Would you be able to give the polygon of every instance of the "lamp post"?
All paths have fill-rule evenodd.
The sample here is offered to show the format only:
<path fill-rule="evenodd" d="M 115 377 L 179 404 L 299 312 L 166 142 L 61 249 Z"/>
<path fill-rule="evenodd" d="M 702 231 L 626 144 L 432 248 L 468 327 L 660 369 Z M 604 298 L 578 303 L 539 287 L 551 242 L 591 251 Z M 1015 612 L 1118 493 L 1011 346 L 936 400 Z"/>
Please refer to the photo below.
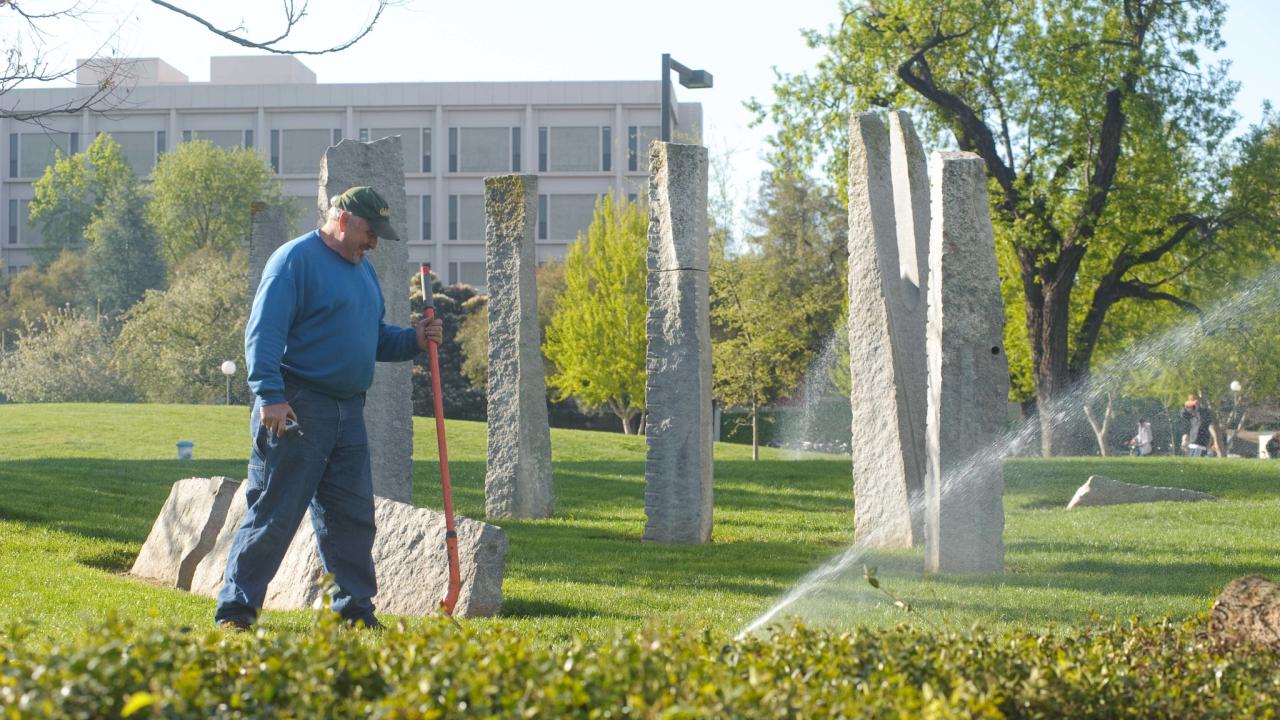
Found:
<path fill-rule="evenodd" d="M 670 118 L 671 114 L 671 94 L 670 71 L 675 70 L 678 74 L 679 81 L 682 86 L 692 89 L 712 88 L 713 84 L 713 77 L 707 70 L 692 70 L 677 61 L 673 60 L 669 54 L 663 53 L 662 58 L 662 67 L 661 76 L 662 80 L 661 111 L 662 115 L 660 137 L 663 142 L 670 142 L 671 138 Z"/>
<path fill-rule="evenodd" d="M 231 389 L 230 391 L 231 378 L 235 373 L 237 369 L 235 362 L 230 360 L 225 360 L 220 367 L 221 371 L 226 377 L 226 404 L 230 406 L 231 400 Z"/>

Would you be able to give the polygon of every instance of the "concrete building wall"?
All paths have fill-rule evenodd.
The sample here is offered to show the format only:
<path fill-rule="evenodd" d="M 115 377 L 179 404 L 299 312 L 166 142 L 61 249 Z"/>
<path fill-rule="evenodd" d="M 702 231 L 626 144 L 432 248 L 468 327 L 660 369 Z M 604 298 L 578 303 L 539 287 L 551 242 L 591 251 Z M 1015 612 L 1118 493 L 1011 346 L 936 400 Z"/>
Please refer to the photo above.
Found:
<path fill-rule="evenodd" d="M 537 174 L 543 223 L 536 244 L 538 262 L 562 258 L 581 225 L 590 199 L 612 191 L 636 200 L 644 197 L 647 180 L 647 147 L 660 125 L 660 81 L 321 84 L 297 57 L 212 57 L 210 83 L 193 83 L 159 59 L 132 59 L 137 79 L 125 103 L 106 114 L 84 113 L 43 118 L 41 126 L 0 118 L 0 271 L 13 273 L 33 263 L 31 249 L 39 244 L 38 228 L 28 227 L 24 211 L 33 194 L 32 185 L 57 151 L 83 151 L 98 133 L 108 133 L 120 139 L 134 168 L 146 178 L 160 154 L 187 140 L 205 139 L 224 147 L 251 146 L 269 162 L 301 213 L 294 229 L 300 234 L 314 227 L 318 163 L 326 147 L 344 138 L 367 140 L 398 133 L 405 149 L 405 177 L 409 225 L 408 246 L 410 263 L 429 262 L 444 282 L 484 283 L 484 231 L 473 227 L 476 209 L 483 218 L 483 177 L 514 172 Z M 85 89 L 10 90 L 5 101 L 27 107 L 49 107 L 83 96 Z M 682 142 L 701 141 L 702 112 L 699 103 L 676 103 L 672 136 Z"/>

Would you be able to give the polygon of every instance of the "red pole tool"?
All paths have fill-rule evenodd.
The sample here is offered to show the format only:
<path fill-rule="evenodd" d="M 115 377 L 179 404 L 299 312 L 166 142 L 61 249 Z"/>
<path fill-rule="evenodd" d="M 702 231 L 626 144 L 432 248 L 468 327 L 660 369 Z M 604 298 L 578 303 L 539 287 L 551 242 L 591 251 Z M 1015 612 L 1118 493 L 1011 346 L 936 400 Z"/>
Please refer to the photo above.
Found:
<path fill-rule="evenodd" d="M 446 527 L 446 544 L 449 576 L 447 593 L 440 603 L 440 609 L 447 615 L 451 617 L 460 592 L 460 571 L 447 451 L 437 342 L 428 342 L 429 367 L 432 386 L 432 395 L 440 464 L 442 493 Z M 421 269 L 422 289 L 425 319 L 435 318 L 428 264 L 422 264 Z"/>

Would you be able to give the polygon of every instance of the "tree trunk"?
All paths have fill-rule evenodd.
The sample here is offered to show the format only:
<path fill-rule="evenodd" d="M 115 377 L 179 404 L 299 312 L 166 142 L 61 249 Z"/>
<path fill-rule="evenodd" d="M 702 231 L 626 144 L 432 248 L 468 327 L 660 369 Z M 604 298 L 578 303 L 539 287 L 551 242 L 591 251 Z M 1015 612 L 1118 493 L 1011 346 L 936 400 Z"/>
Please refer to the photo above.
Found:
<path fill-rule="evenodd" d="M 753 402 L 751 406 L 752 442 L 752 461 L 759 461 L 758 424 L 758 404 Z"/>
<path fill-rule="evenodd" d="M 1073 379 L 1068 360 L 1068 341 L 1070 324 L 1069 303 L 1074 276 L 1054 282 L 1041 284 L 1035 282 L 1036 273 L 1029 273 L 1024 265 L 1024 283 L 1031 276 L 1032 287 L 1027 290 L 1027 322 L 1036 387 L 1041 435 L 1041 449 L 1044 456 L 1075 454 L 1081 451 L 1080 436 L 1072 426 L 1078 423 L 1075 406 L 1069 399 Z"/>
<path fill-rule="evenodd" d="M 1097 421 L 1087 400 L 1082 403 L 1086 417 L 1096 437 L 1100 454 L 1104 457 L 1108 456 L 1108 451 L 1106 443 L 1106 438 L 1109 422 L 1112 416 L 1113 396 L 1109 391 L 1107 394 L 1107 401 L 1101 423 Z"/>

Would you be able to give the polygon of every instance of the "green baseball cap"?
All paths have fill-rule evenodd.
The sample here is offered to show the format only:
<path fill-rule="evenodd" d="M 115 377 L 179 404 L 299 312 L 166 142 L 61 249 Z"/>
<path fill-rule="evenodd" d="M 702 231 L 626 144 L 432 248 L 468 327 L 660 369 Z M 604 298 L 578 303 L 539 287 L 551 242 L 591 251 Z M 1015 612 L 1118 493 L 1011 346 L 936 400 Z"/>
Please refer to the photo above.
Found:
<path fill-rule="evenodd" d="M 401 239 L 390 222 L 390 210 L 388 204 L 371 186 L 357 186 L 351 188 L 334 198 L 333 207 L 347 211 L 366 220 L 375 234 L 379 237 L 397 241 Z"/>

